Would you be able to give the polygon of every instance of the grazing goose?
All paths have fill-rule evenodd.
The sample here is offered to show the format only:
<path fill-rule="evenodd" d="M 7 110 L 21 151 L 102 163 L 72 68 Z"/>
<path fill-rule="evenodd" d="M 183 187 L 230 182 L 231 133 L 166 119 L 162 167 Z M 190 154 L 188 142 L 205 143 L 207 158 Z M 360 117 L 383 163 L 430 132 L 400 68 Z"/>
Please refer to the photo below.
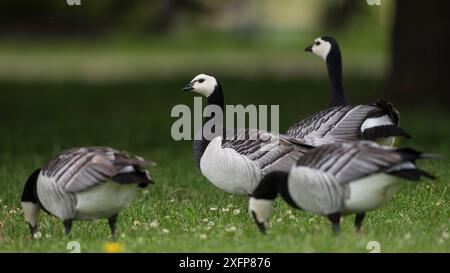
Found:
<path fill-rule="evenodd" d="M 405 131 L 398 127 L 399 123 L 399 112 L 388 102 L 382 99 L 377 100 L 373 105 L 367 105 L 349 106 L 343 87 L 342 74 L 342 61 L 339 46 L 335 39 L 331 37 L 321 37 L 316 39 L 314 43 L 305 49 L 323 58 L 327 64 L 329 77 L 331 85 L 331 91 L 330 108 L 303 120 L 289 128 L 286 134 L 292 137 L 303 139 L 309 144 L 320 145 L 320 143 L 311 143 L 307 141 L 310 139 L 326 139 L 329 144 L 331 139 L 335 141 L 370 140 L 376 140 L 381 144 L 393 146 L 395 142 L 395 137 L 411 137 Z"/>
<path fill-rule="evenodd" d="M 222 190 L 233 194 L 246 195 L 252 192 L 260 180 L 265 174 L 275 170 L 288 171 L 304 153 L 312 148 L 292 138 L 255 129 L 234 129 L 222 130 L 218 128 L 210 139 L 203 134 L 199 140 L 194 140 L 193 147 L 196 160 L 202 174 L 213 184 Z M 208 105 L 217 105 L 223 112 L 224 106 L 223 89 L 215 77 L 203 74 L 199 74 L 183 89 L 184 91 L 195 92 L 206 97 Z M 213 117 L 205 118 L 202 132 L 206 125 Z"/>
<path fill-rule="evenodd" d="M 145 187 L 153 182 L 148 171 L 143 166 L 155 164 L 151 161 L 145 160 L 140 157 L 106 147 L 84 147 L 82 148 L 75 148 L 64 151 L 47 163 L 44 167 L 33 172 L 26 182 L 21 199 L 24 214 L 32 235 L 38 231 L 38 224 L 40 209 L 63 220 L 66 234 L 70 233 L 73 220 L 90 220 L 102 218 L 107 218 L 113 237 L 115 236 L 117 218 L 120 211 L 129 205 L 139 189 Z"/>
<path fill-rule="evenodd" d="M 397 149 L 379 145 L 374 142 L 364 141 L 347 142 L 321 146 L 304 155 L 289 172 L 273 172 L 265 176 L 252 194 L 249 201 L 249 210 L 260 230 L 264 233 L 266 224 L 270 215 L 273 202 L 278 194 L 292 207 L 305 210 L 328 217 L 332 224 L 333 232 L 338 233 L 340 226 L 341 215 L 356 214 L 355 223 L 356 231 L 360 230 L 366 212 L 378 208 L 391 199 L 395 193 L 398 185 L 402 179 L 416 181 L 423 177 L 434 179 L 434 177 L 426 172 L 417 168 L 414 162 L 418 159 L 437 159 L 436 155 L 420 153 L 411 149 Z"/>

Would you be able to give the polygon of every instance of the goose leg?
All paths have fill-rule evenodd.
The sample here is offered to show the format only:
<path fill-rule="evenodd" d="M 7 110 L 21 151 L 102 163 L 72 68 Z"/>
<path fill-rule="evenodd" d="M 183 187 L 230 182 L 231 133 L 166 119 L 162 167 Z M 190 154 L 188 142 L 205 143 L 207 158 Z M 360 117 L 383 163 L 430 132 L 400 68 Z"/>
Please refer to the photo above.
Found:
<path fill-rule="evenodd" d="M 111 232 L 111 233 L 113 240 L 116 236 L 116 225 L 118 217 L 118 214 L 116 214 L 114 215 L 109 218 L 108 217 L 108 222 Z"/>
<path fill-rule="evenodd" d="M 332 230 L 334 235 L 335 235 L 339 234 L 340 230 L 340 220 L 341 216 L 340 213 L 333 213 L 328 215 L 328 219 L 331 221 L 332 225 Z"/>
<path fill-rule="evenodd" d="M 63 222 L 65 230 L 65 234 L 68 236 L 70 233 L 72 228 L 73 220 L 71 219 L 66 219 L 68 220 L 64 220 Z"/>
<path fill-rule="evenodd" d="M 355 224 L 356 232 L 359 233 L 361 232 L 362 223 L 365 217 L 365 212 L 360 213 L 356 214 L 355 219 Z"/>

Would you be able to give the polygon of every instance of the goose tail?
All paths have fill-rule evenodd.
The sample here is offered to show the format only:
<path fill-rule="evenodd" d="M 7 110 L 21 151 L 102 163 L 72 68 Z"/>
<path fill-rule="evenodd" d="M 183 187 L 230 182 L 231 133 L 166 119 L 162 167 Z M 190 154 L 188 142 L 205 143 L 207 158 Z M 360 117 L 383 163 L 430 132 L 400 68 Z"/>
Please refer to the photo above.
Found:
<path fill-rule="evenodd" d="M 395 125 L 381 125 L 383 126 L 378 126 L 370 128 L 367 129 L 363 131 L 363 138 L 367 140 L 375 140 L 384 138 L 389 137 L 398 137 L 411 138 L 410 134 L 409 134 L 404 130 L 402 128 L 398 127 Z"/>
<path fill-rule="evenodd" d="M 405 161 L 409 161 L 414 162 L 419 159 L 439 160 L 441 160 L 445 159 L 445 157 L 441 155 L 432 153 L 423 153 L 413 149 L 409 148 L 400 148 L 402 149 L 397 149 L 397 152 L 403 157 Z"/>

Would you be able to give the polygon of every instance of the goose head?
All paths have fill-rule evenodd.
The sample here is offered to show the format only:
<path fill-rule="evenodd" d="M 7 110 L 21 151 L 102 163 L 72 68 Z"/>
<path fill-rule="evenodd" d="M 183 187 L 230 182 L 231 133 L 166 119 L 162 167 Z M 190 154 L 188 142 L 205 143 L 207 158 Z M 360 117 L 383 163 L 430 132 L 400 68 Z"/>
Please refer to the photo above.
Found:
<path fill-rule="evenodd" d="M 41 171 L 42 170 L 38 169 L 32 173 L 26 182 L 23 191 L 21 198 L 21 203 L 25 218 L 26 221 L 30 230 L 31 235 L 34 236 L 38 231 L 38 224 L 40 212 L 41 208 L 39 204 L 38 198 L 36 194 L 37 181 Z"/>
<path fill-rule="evenodd" d="M 218 82 L 215 77 L 205 74 L 199 74 L 192 79 L 182 90 L 184 91 L 191 92 L 195 92 L 204 96 L 208 97 L 215 92 L 214 91 L 218 88 L 219 85 Z"/>
<path fill-rule="evenodd" d="M 266 233 L 266 228 L 267 224 L 272 212 L 274 201 L 280 192 L 283 199 L 284 197 L 282 193 L 287 186 L 287 178 L 288 174 L 284 172 L 276 171 L 270 173 L 263 177 L 256 188 L 250 196 L 249 201 L 249 213 L 253 218 L 260 231 L 264 234 Z"/>
<path fill-rule="evenodd" d="M 329 56 L 330 52 L 339 52 L 339 47 L 337 41 L 332 37 L 324 36 L 318 38 L 314 40 L 314 43 L 309 46 L 305 48 L 305 51 L 310 52 L 320 57 L 325 61 L 327 61 L 327 57 Z"/>
<path fill-rule="evenodd" d="M 251 196 L 249 200 L 249 213 L 253 218 L 261 233 L 266 234 L 266 227 L 268 223 L 268 220 L 272 212 L 272 211 L 274 200 L 265 199 L 252 196 Z"/>

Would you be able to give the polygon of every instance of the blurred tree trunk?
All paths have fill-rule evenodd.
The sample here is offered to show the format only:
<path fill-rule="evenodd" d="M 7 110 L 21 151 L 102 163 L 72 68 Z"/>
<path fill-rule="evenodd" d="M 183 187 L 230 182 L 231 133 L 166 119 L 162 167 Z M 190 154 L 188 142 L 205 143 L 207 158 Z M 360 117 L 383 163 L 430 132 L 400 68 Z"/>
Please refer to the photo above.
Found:
<path fill-rule="evenodd" d="M 448 41 L 450 22 L 450 17 L 448 13 L 450 6 L 448 1 L 396 0 L 395 20 L 392 33 L 391 65 L 387 81 L 387 96 L 400 103 L 423 104 L 450 103 L 450 49 Z"/>

